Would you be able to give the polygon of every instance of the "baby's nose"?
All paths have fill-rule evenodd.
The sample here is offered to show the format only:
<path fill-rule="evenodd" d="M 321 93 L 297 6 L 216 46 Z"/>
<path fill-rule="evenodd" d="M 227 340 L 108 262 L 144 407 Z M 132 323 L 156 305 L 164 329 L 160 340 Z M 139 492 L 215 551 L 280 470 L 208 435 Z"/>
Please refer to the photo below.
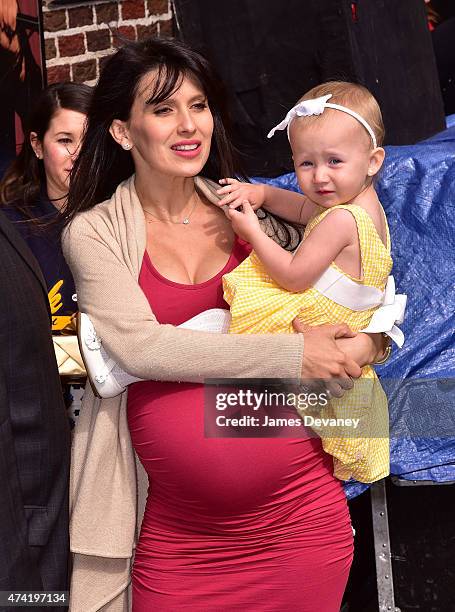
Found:
<path fill-rule="evenodd" d="M 316 166 L 314 169 L 313 179 L 315 183 L 319 183 L 326 182 L 327 180 L 327 175 L 326 168 L 323 166 Z"/>

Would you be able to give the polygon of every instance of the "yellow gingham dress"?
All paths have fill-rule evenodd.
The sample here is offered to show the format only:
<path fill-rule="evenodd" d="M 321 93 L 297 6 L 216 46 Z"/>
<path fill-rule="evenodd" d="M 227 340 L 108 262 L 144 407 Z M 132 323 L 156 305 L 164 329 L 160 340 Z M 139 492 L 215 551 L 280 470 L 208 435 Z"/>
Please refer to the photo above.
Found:
<path fill-rule="evenodd" d="M 355 311 L 340 305 L 320 293 L 314 287 L 295 294 L 284 290 L 268 275 L 254 251 L 236 269 L 223 277 L 224 298 L 230 305 L 232 320 L 229 333 L 293 333 L 292 320 L 296 317 L 307 325 L 347 323 L 354 332 L 367 327 L 376 308 L 360 311 Z M 362 369 L 361 378 L 355 383 L 354 388 L 341 399 L 334 398 L 314 416 L 325 418 L 360 418 L 358 429 L 340 426 L 315 429 L 321 438 L 324 450 L 334 457 L 334 475 L 341 480 L 355 479 L 366 483 L 375 481 L 389 474 L 389 451 L 387 399 L 372 367 L 368 365 Z M 329 209 L 319 209 L 306 228 L 304 239 L 325 216 L 335 209 L 346 209 L 353 215 L 357 226 L 360 248 L 363 276 L 361 281 L 340 270 L 333 262 L 331 266 L 358 284 L 373 286 L 383 292 L 392 267 L 389 232 L 387 227 L 387 245 L 383 244 L 371 218 L 363 208 L 352 204 L 335 206 Z M 300 411 L 301 416 L 310 412 L 306 411 Z"/>

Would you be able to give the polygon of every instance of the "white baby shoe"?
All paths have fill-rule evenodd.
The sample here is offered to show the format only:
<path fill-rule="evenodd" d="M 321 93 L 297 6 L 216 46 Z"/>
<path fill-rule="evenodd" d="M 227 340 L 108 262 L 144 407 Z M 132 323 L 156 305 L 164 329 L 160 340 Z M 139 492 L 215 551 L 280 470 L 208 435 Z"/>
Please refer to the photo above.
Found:
<path fill-rule="evenodd" d="M 87 372 L 87 377 L 95 394 L 99 397 L 104 398 L 114 397 L 122 393 L 126 385 L 139 380 L 132 377 L 130 381 L 125 384 L 114 375 L 113 371 L 117 365 L 116 362 L 107 355 L 88 315 L 79 311 L 77 318 L 77 328 L 80 352 Z"/>
<path fill-rule="evenodd" d="M 94 327 L 88 315 L 84 313 L 78 313 L 78 335 L 80 351 L 86 368 L 88 379 L 95 394 L 101 398 L 110 398 L 121 394 L 129 384 L 143 380 L 127 373 L 112 359 L 108 355 L 104 349 L 101 340 L 97 335 Z M 231 320 L 231 316 L 228 310 L 216 308 L 205 311 L 178 326 L 180 327 L 193 330 L 222 333 L 227 333 Z"/>

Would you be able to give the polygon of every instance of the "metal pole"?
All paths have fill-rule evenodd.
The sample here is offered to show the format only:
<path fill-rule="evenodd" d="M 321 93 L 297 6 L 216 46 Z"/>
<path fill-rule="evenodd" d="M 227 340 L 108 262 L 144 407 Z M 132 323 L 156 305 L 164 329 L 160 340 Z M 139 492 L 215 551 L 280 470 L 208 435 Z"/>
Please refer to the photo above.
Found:
<path fill-rule="evenodd" d="M 375 553 L 378 597 L 378 608 L 379 612 L 401 612 L 395 605 L 393 582 L 393 572 L 391 554 L 390 539 L 388 519 L 385 480 L 383 479 L 373 484 L 370 489 Z"/>

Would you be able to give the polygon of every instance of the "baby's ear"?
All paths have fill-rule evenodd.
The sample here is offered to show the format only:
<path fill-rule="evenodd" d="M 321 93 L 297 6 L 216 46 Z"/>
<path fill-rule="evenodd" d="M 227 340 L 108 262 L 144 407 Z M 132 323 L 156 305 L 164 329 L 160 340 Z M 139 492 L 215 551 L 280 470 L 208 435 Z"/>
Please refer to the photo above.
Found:
<path fill-rule="evenodd" d="M 381 147 L 377 147 L 371 151 L 370 156 L 368 171 L 368 176 L 372 177 L 378 173 L 381 168 L 385 158 L 385 150 Z"/>

